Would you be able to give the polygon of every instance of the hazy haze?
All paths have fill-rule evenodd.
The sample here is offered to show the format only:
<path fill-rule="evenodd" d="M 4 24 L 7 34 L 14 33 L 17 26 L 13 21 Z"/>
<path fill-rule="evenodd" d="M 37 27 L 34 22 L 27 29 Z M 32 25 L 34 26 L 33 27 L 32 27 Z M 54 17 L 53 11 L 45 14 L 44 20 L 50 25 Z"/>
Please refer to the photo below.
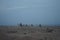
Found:
<path fill-rule="evenodd" d="M 25 24 L 32 24 L 30 23 L 35 24 L 46 24 L 51 25 L 51 24 L 55 25 L 59 25 L 60 23 L 60 0 L 0 0 L 0 24 L 3 25 L 14 25 L 21 22 Z"/>

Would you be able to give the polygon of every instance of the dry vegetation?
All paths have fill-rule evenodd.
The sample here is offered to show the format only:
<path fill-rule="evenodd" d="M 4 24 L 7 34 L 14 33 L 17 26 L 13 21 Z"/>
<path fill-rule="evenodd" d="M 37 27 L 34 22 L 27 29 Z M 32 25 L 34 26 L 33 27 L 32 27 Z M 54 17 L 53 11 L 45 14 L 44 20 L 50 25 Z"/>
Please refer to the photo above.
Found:
<path fill-rule="evenodd" d="M 45 27 L 20 27 L 14 26 L 16 27 L 10 26 L 11 27 L 5 26 L 6 27 L 2 26 L 4 27 L 0 26 L 0 40 L 60 40 L 60 27 L 47 27 L 49 28 Z"/>

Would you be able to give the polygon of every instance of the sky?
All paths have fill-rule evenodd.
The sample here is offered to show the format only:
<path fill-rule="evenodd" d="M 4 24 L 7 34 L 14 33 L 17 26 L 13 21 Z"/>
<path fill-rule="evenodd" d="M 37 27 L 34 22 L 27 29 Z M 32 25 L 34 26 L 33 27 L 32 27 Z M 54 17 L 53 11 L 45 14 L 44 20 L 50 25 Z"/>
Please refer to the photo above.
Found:
<path fill-rule="evenodd" d="M 0 0 L 0 25 L 15 25 L 20 23 L 21 22 L 24 24 L 39 24 L 52 25 L 59 25 L 60 23 L 60 0 Z"/>

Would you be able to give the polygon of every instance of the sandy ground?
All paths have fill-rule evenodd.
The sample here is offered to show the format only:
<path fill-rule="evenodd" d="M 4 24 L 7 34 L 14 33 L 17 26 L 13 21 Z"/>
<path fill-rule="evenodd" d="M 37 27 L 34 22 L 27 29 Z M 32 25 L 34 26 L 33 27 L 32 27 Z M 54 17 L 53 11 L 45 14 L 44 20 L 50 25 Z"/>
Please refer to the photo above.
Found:
<path fill-rule="evenodd" d="M 0 27 L 0 40 L 60 40 L 60 27 L 48 27 L 48 30 L 54 30 L 52 31 L 47 31 L 47 27 L 16 27 L 18 26 L 14 27 L 8 27 L 4 26 L 6 27 Z"/>

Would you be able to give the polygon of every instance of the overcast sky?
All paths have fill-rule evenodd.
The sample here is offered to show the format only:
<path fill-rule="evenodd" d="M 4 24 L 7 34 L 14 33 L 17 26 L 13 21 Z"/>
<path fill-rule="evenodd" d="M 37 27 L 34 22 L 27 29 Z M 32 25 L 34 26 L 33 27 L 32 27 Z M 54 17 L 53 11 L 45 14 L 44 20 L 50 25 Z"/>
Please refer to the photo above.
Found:
<path fill-rule="evenodd" d="M 59 25 L 60 23 L 60 0 L 0 0 L 0 25 L 15 25 L 21 22 L 24 24 L 41 24 L 54 25 Z"/>

